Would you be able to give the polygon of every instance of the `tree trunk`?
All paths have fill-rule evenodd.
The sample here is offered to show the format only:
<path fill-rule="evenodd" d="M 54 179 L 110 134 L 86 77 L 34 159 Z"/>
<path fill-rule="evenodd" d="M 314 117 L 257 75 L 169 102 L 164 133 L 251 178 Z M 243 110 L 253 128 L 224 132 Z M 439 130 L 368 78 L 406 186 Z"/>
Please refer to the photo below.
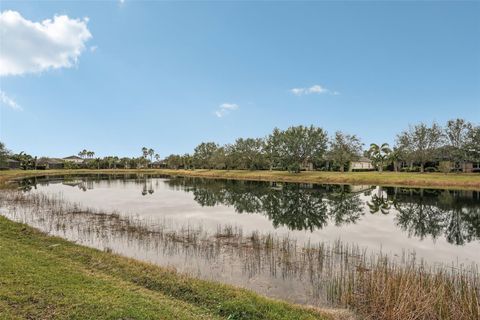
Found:
<path fill-rule="evenodd" d="M 344 164 L 341 164 L 340 167 L 340 172 L 344 172 Z"/>
<path fill-rule="evenodd" d="M 423 173 L 424 173 L 424 164 L 422 161 L 420 168 L 420 172 Z"/>

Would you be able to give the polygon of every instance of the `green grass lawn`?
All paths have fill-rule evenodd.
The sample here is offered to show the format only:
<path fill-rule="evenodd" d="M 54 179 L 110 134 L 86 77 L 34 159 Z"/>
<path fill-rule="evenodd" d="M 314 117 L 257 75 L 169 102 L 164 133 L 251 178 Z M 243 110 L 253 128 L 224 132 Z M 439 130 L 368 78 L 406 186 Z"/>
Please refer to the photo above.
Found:
<path fill-rule="evenodd" d="M 160 267 L 74 244 L 59 238 L 47 236 L 27 226 L 10 221 L 0 216 L 0 319 L 329 319 L 319 311 L 305 308 L 265 298 L 249 291 L 217 283 L 190 278 Z"/>

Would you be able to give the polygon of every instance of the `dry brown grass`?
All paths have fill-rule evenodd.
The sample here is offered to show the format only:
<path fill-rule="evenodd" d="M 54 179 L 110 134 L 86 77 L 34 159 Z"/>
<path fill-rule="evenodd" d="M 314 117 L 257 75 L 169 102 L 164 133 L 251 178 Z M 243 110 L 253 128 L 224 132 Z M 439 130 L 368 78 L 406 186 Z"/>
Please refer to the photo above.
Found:
<path fill-rule="evenodd" d="M 408 320 L 422 319 L 427 320 L 461 320 L 480 319 L 480 281 L 477 266 L 473 265 L 468 267 L 450 268 L 445 266 L 437 267 L 430 267 L 421 263 L 417 265 L 411 257 L 407 259 L 406 263 L 399 265 L 390 261 L 387 256 L 375 259 L 373 263 L 368 263 L 353 272 L 346 272 L 343 279 L 335 279 L 334 288 L 334 297 L 344 305 L 351 307 L 366 319 L 391 320 L 401 319 Z"/>
<path fill-rule="evenodd" d="M 204 170 L 206 169 L 190 170 L 150 169 L 132 170 L 128 169 L 94 170 L 54 170 L 26 171 L 20 170 L 0 171 L 0 186 L 10 179 L 24 177 L 47 175 L 90 174 L 158 174 L 225 179 L 247 180 L 258 181 L 278 181 L 287 182 L 310 183 L 357 184 L 366 184 L 388 186 L 410 186 L 449 189 L 465 189 L 476 190 L 480 189 L 480 174 L 462 174 L 425 173 L 367 172 L 330 172 L 312 171 L 296 173 L 291 173 L 284 171 L 264 171 L 234 170 Z"/>

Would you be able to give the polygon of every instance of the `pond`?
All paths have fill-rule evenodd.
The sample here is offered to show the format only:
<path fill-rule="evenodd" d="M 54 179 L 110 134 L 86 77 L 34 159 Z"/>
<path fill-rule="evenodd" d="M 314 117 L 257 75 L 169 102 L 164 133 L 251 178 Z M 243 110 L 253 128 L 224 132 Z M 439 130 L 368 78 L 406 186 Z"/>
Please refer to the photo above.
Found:
<path fill-rule="evenodd" d="M 176 270 L 199 278 L 215 280 L 248 288 L 268 296 L 298 303 L 324 306 L 327 302 L 325 284 L 333 269 L 343 266 L 347 251 L 349 257 L 368 259 L 367 252 L 374 255 L 385 254 L 401 262 L 413 259 L 431 264 L 462 265 L 480 263 L 480 191 L 467 191 L 394 187 L 308 184 L 240 181 L 143 175 L 86 175 L 82 176 L 51 176 L 19 180 L 19 189 L 23 197 L 30 197 L 31 205 L 24 205 L 3 193 L 0 213 L 12 219 L 24 222 L 51 234 L 63 237 L 81 244 L 170 267 Z M 311 248 L 322 252 L 322 258 L 310 254 Z M 354 260 L 352 265 L 358 267 L 359 262 Z"/>

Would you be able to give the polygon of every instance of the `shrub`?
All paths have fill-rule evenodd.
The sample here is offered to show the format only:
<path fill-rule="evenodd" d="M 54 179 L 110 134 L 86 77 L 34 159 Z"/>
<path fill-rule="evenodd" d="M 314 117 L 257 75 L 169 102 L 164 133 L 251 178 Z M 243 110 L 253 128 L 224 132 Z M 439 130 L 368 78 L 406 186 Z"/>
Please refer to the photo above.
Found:
<path fill-rule="evenodd" d="M 450 172 L 451 170 L 451 163 L 448 161 L 442 161 L 439 163 L 438 170 L 441 172 L 446 174 Z"/>

